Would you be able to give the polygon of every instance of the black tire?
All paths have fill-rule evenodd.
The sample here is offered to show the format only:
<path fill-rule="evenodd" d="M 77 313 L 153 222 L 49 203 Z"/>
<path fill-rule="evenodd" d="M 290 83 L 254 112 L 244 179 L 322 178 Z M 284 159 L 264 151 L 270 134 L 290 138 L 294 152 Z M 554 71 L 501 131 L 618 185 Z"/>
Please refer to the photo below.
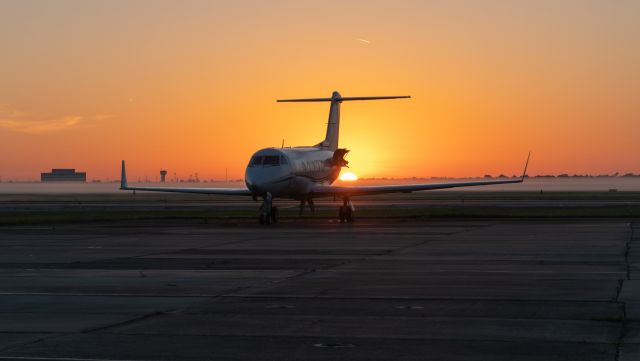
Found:
<path fill-rule="evenodd" d="M 348 206 L 346 208 L 345 215 L 346 221 L 350 223 L 354 221 L 355 219 L 355 215 L 352 208 Z"/>
<path fill-rule="evenodd" d="M 263 212 L 261 213 L 260 214 L 260 224 L 264 226 L 267 226 L 271 224 L 271 218 L 269 213 L 265 213 Z"/>
<path fill-rule="evenodd" d="M 339 219 L 341 223 L 345 222 L 346 218 L 346 207 L 344 206 L 340 206 L 339 209 Z"/>
<path fill-rule="evenodd" d="M 271 210 L 270 217 L 271 223 L 277 223 L 279 219 L 279 212 L 277 207 L 272 207 Z"/>

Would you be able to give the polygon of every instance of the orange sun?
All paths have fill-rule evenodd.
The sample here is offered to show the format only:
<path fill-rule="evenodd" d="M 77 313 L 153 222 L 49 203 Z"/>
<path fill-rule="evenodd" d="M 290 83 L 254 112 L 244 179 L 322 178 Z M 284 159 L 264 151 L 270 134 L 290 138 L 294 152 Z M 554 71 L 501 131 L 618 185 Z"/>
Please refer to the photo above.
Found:
<path fill-rule="evenodd" d="M 358 176 L 355 174 L 351 172 L 345 172 L 340 175 L 339 178 L 342 181 L 354 181 L 358 180 Z"/>

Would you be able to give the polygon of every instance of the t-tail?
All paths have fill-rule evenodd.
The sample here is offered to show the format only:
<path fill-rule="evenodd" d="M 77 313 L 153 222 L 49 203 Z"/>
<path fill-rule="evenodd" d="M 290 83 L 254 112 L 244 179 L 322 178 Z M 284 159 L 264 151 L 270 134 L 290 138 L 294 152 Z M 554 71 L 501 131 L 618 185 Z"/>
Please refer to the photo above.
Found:
<path fill-rule="evenodd" d="M 340 119 L 340 104 L 344 101 L 367 100 L 395 99 L 402 98 L 410 98 L 410 96 L 384 96 L 362 97 L 342 97 L 339 92 L 334 91 L 331 98 L 315 98 L 293 99 L 287 99 L 277 100 L 277 102 L 315 102 L 326 101 L 331 102 L 327 127 L 326 135 L 324 140 L 316 145 L 315 146 L 319 148 L 334 151 L 338 148 Z"/>

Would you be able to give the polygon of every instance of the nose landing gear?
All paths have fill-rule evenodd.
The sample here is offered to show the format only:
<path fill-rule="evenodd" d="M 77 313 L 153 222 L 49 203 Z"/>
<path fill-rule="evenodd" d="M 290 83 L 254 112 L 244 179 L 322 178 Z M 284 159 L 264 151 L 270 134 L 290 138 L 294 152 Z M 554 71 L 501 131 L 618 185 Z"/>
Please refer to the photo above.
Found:
<path fill-rule="evenodd" d="M 355 208 L 349 198 L 345 197 L 343 200 L 343 205 L 339 207 L 339 218 L 341 223 L 347 222 L 352 223 L 355 219 Z"/>
<path fill-rule="evenodd" d="M 263 202 L 260 208 L 259 221 L 261 225 L 269 225 L 273 223 L 277 223 L 279 218 L 278 208 L 272 205 L 273 198 L 271 193 L 267 193 L 263 198 Z"/>

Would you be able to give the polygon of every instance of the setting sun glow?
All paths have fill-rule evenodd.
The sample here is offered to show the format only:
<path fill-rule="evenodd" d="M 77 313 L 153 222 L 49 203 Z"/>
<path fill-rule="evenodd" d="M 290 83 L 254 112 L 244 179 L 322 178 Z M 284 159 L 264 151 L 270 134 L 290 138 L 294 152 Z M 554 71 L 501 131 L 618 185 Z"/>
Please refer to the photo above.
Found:
<path fill-rule="evenodd" d="M 355 174 L 351 172 L 345 172 L 340 175 L 339 178 L 342 181 L 354 181 L 358 180 L 358 176 Z"/>

